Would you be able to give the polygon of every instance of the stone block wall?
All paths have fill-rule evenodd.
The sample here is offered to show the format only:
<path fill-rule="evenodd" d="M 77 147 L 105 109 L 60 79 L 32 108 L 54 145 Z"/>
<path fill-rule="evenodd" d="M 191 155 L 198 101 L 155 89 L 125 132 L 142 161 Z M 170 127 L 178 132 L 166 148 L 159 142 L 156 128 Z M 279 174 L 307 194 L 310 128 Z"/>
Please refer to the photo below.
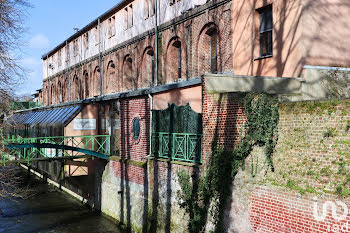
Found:
<path fill-rule="evenodd" d="M 350 100 L 334 100 L 330 101 L 311 101 L 292 103 L 281 103 L 280 108 L 279 139 L 273 156 L 274 172 L 267 168 L 264 158 L 264 152 L 262 148 L 255 148 L 253 152 L 245 162 L 245 170 L 240 170 L 233 185 L 233 191 L 230 215 L 232 219 L 239 214 L 245 216 L 245 221 L 232 221 L 229 228 L 241 232 L 349 232 L 349 226 L 350 218 L 347 211 L 350 205 L 349 178 L 350 159 L 349 155 L 350 127 Z"/>

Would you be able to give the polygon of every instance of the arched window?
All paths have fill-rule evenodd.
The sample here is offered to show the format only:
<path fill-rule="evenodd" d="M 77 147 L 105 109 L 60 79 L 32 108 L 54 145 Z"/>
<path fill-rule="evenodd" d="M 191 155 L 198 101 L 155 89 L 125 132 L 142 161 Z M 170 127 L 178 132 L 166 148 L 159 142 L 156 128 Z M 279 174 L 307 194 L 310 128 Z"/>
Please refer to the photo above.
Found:
<path fill-rule="evenodd" d="M 108 64 L 107 68 L 106 77 L 106 83 L 105 88 L 107 93 L 111 93 L 111 92 L 116 90 L 117 88 L 117 82 L 116 71 L 116 67 L 113 61 L 110 61 Z"/>
<path fill-rule="evenodd" d="M 132 59 L 129 55 L 125 57 L 123 68 L 123 78 L 125 81 L 125 88 L 128 90 L 136 89 L 137 87 L 137 83 L 133 75 L 133 71 L 132 66 L 133 68 L 133 63 Z"/>
<path fill-rule="evenodd" d="M 181 43 L 180 41 L 176 41 L 171 45 L 177 49 L 177 78 L 178 80 L 181 79 L 182 65 L 181 47 Z"/>
<path fill-rule="evenodd" d="M 210 61 L 209 59 L 210 66 L 210 70 L 212 73 L 216 73 L 217 71 L 217 63 L 218 45 L 218 33 L 216 28 L 215 27 L 207 30 L 206 34 L 209 36 L 210 44 Z"/>
<path fill-rule="evenodd" d="M 51 100 L 50 104 L 55 104 L 55 88 L 53 83 L 51 86 L 51 95 L 50 93 Z"/>
<path fill-rule="evenodd" d="M 166 59 L 166 70 L 167 82 L 172 81 L 179 81 L 182 77 L 182 50 L 182 46 L 181 42 L 179 38 L 175 38 L 170 41 L 167 52 Z"/>
<path fill-rule="evenodd" d="M 89 76 L 87 71 L 86 70 L 83 72 L 84 82 L 85 87 L 84 85 L 85 93 L 85 98 L 88 98 L 89 96 L 89 87 L 90 89 L 89 80 Z"/>
<path fill-rule="evenodd" d="M 97 66 L 94 71 L 94 79 L 93 77 L 94 83 L 94 96 L 99 96 L 100 94 L 100 71 L 99 66 Z"/>
<path fill-rule="evenodd" d="M 202 31 L 199 38 L 197 47 L 198 51 L 198 75 L 201 75 L 208 72 L 213 73 L 217 73 L 219 70 L 219 44 L 220 46 L 219 37 L 219 33 L 218 29 L 216 25 L 211 23 L 205 26 Z"/>
<path fill-rule="evenodd" d="M 63 78 L 62 85 L 62 102 L 68 101 L 67 98 L 67 94 L 68 90 L 67 85 L 67 79 L 65 78 Z"/>
<path fill-rule="evenodd" d="M 63 101 L 62 89 L 62 85 L 60 81 L 59 81 L 57 85 L 57 91 L 58 103 L 62 103 Z"/>
<path fill-rule="evenodd" d="M 145 51 L 142 62 L 142 82 L 143 86 L 148 87 L 153 85 L 155 77 L 155 67 L 154 52 L 152 48 L 149 48 L 145 50 Z"/>
<path fill-rule="evenodd" d="M 79 77 L 75 75 L 73 79 L 73 84 L 74 88 L 73 89 L 73 100 L 79 100 L 81 95 L 80 96 L 81 91 L 81 87 L 79 78 L 77 78 Z"/>

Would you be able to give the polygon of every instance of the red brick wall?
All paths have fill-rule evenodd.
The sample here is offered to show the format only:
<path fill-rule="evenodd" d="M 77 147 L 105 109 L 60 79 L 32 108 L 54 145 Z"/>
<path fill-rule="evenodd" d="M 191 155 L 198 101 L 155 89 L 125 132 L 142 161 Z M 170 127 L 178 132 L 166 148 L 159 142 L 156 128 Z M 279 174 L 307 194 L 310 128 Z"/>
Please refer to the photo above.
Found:
<path fill-rule="evenodd" d="M 123 178 L 125 180 L 133 182 L 139 184 L 144 185 L 146 180 L 146 182 L 147 182 L 145 174 L 145 168 L 141 168 L 130 164 L 119 162 L 117 162 L 111 161 L 114 170 L 114 174 L 115 176 Z"/>
<path fill-rule="evenodd" d="M 149 155 L 149 150 L 150 128 L 150 106 L 148 97 L 143 97 L 136 99 L 126 99 L 121 101 L 120 108 L 121 115 L 120 116 L 121 138 L 120 136 L 121 154 L 121 158 L 126 159 L 137 161 L 147 161 L 143 158 Z M 145 179 L 144 168 L 139 167 L 129 164 L 118 162 L 113 162 L 113 166 L 115 170 L 115 174 L 126 179 L 134 182 L 140 184 L 144 184 Z M 135 116 L 140 120 L 140 135 L 138 140 L 133 139 L 132 132 L 132 123 Z"/>
<path fill-rule="evenodd" d="M 264 148 L 255 148 L 246 161 L 245 166 L 235 177 L 230 211 L 229 229 L 239 232 L 266 232 L 350 232 L 347 227 L 347 223 L 350 222 L 350 214 L 345 220 L 337 221 L 332 215 L 331 207 L 328 208 L 325 220 L 317 221 L 313 213 L 316 203 L 318 203 L 318 216 L 322 215 L 323 204 L 327 201 L 332 201 L 337 208 L 338 217 L 344 212 L 339 201 L 343 201 L 350 208 L 350 200 L 348 192 L 350 187 L 348 175 L 350 160 L 349 154 L 350 128 L 349 100 L 342 101 L 287 103 L 280 104 L 279 140 L 273 156 L 274 172 L 265 165 Z M 207 162 L 211 152 L 211 143 L 217 134 L 218 145 L 225 149 L 232 150 L 239 135 L 245 120 L 243 108 L 239 103 L 239 97 L 231 93 L 207 93 L 203 87 L 203 150 L 204 162 Z M 253 165 L 257 167 L 258 172 L 253 178 L 252 173 Z M 313 201 L 317 196 L 318 202 Z M 236 221 L 238 215 L 241 219 Z M 202 83 L 205 87 L 205 79 Z"/>
<path fill-rule="evenodd" d="M 243 107 L 239 103 L 238 96 L 232 93 L 226 93 L 222 94 L 218 93 L 207 93 L 205 89 L 205 79 L 203 79 L 203 145 L 203 149 L 202 154 L 204 163 L 206 162 L 211 153 L 211 148 L 213 140 L 217 140 L 218 145 L 224 149 L 231 150 L 235 147 L 234 146 L 237 141 L 240 131 L 246 119 L 243 111 Z"/>
<path fill-rule="evenodd" d="M 250 198 L 250 203 L 249 207 L 250 215 L 250 220 L 251 226 L 254 232 L 328 232 L 326 233 L 335 232 L 350 232 L 350 226 L 346 227 L 350 221 L 350 216 L 343 220 L 339 221 L 335 220 L 332 216 L 331 208 L 328 208 L 328 212 L 324 221 L 317 221 L 314 215 L 314 209 L 317 210 L 318 217 L 323 215 L 323 204 L 327 201 L 336 201 L 338 197 L 329 195 L 324 197 L 318 197 L 317 201 L 310 197 L 288 191 L 278 190 L 262 186 L 255 189 Z M 344 213 L 341 208 L 341 206 L 337 204 L 337 211 L 338 217 Z M 349 206 L 349 202 L 345 203 Z"/>
<path fill-rule="evenodd" d="M 148 96 L 137 99 L 130 99 L 122 100 L 120 108 L 121 112 L 121 146 L 122 144 L 121 153 L 122 157 L 134 160 L 140 161 L 144 157 L 148 155 L 149 148 L 150 130 L 150 109 L 149 100 Z M 138 140 L 134 140 L 131 133 L 132 129 L 132 124 L 134 117 L 139 118 L 141 127 L 140 125 L 141 130 L 140 135 Z"/>

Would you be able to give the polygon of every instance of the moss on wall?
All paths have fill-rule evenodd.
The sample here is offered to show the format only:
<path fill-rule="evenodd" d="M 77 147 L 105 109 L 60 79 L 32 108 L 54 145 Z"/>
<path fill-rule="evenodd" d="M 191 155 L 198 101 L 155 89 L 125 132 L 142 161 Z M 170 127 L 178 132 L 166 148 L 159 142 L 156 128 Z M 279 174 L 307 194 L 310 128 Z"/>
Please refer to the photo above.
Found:
<path fill-rule="evenodd" d="M 302 194 L 308 193 L 315 194 L 333 194 L 346 197 L 350 195 L 350 135 L 349 131 L 350 127 L 350 100 L 332 100 L 330 101 L 312 101 L 292 103 L 285 103 L 281 104 L 279 110 L 280 114 L 279 135 L 279 139 L 273 159 L 273 163 L 275 168 L 275 173 L 267 172 L 266 179 L 258 181 L 262 184 L 268 184 L 285 187 L 289 189 L 295 190 Z M 262 164 L 256 166 L 262 168 Z M 250 163 L 254 162 L 252 158 Z"/>

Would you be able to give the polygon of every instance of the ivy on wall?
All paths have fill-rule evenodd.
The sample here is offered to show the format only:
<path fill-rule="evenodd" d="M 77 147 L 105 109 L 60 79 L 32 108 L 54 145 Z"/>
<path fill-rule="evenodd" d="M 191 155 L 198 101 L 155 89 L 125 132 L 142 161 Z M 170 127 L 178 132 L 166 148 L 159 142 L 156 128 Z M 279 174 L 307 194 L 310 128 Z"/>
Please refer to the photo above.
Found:
<path fill-rule="evenodd" d="M 248 93 L 241 99 L 241 103 L 244 108 L 247 120 L 244 126 L 244 132 L 233 151 L 225 151 L 217 144 L 217 134 L 212 143 L 212 153 L 208 164 L 203 174 L 196 174 L 191 177 L 189 173 L 181 170 L 178 173 L 179 182 L 181 187 L 180 197 L 182 201 L 181 206 L 186 209 L 190 216 L 188 228 L 191 233 L 203 232 L 209 217 L 211 217 L 215 226 L 214 232 L 224 232 L 223 216 L 226 202 L 231 194 L 230 188 L 237 173 L 239 168 L 243 166 L 246 159 L 250 154 L 255 146 L 260 146 L 265 148 L 265 154 L 270 166 L 271 170 L 274 170 L 272 161 L 272 157 L 278 138 L 278 125 L 279 119 L 278 102 L 275 97 L 265 94 L 258 94 Z"/>

